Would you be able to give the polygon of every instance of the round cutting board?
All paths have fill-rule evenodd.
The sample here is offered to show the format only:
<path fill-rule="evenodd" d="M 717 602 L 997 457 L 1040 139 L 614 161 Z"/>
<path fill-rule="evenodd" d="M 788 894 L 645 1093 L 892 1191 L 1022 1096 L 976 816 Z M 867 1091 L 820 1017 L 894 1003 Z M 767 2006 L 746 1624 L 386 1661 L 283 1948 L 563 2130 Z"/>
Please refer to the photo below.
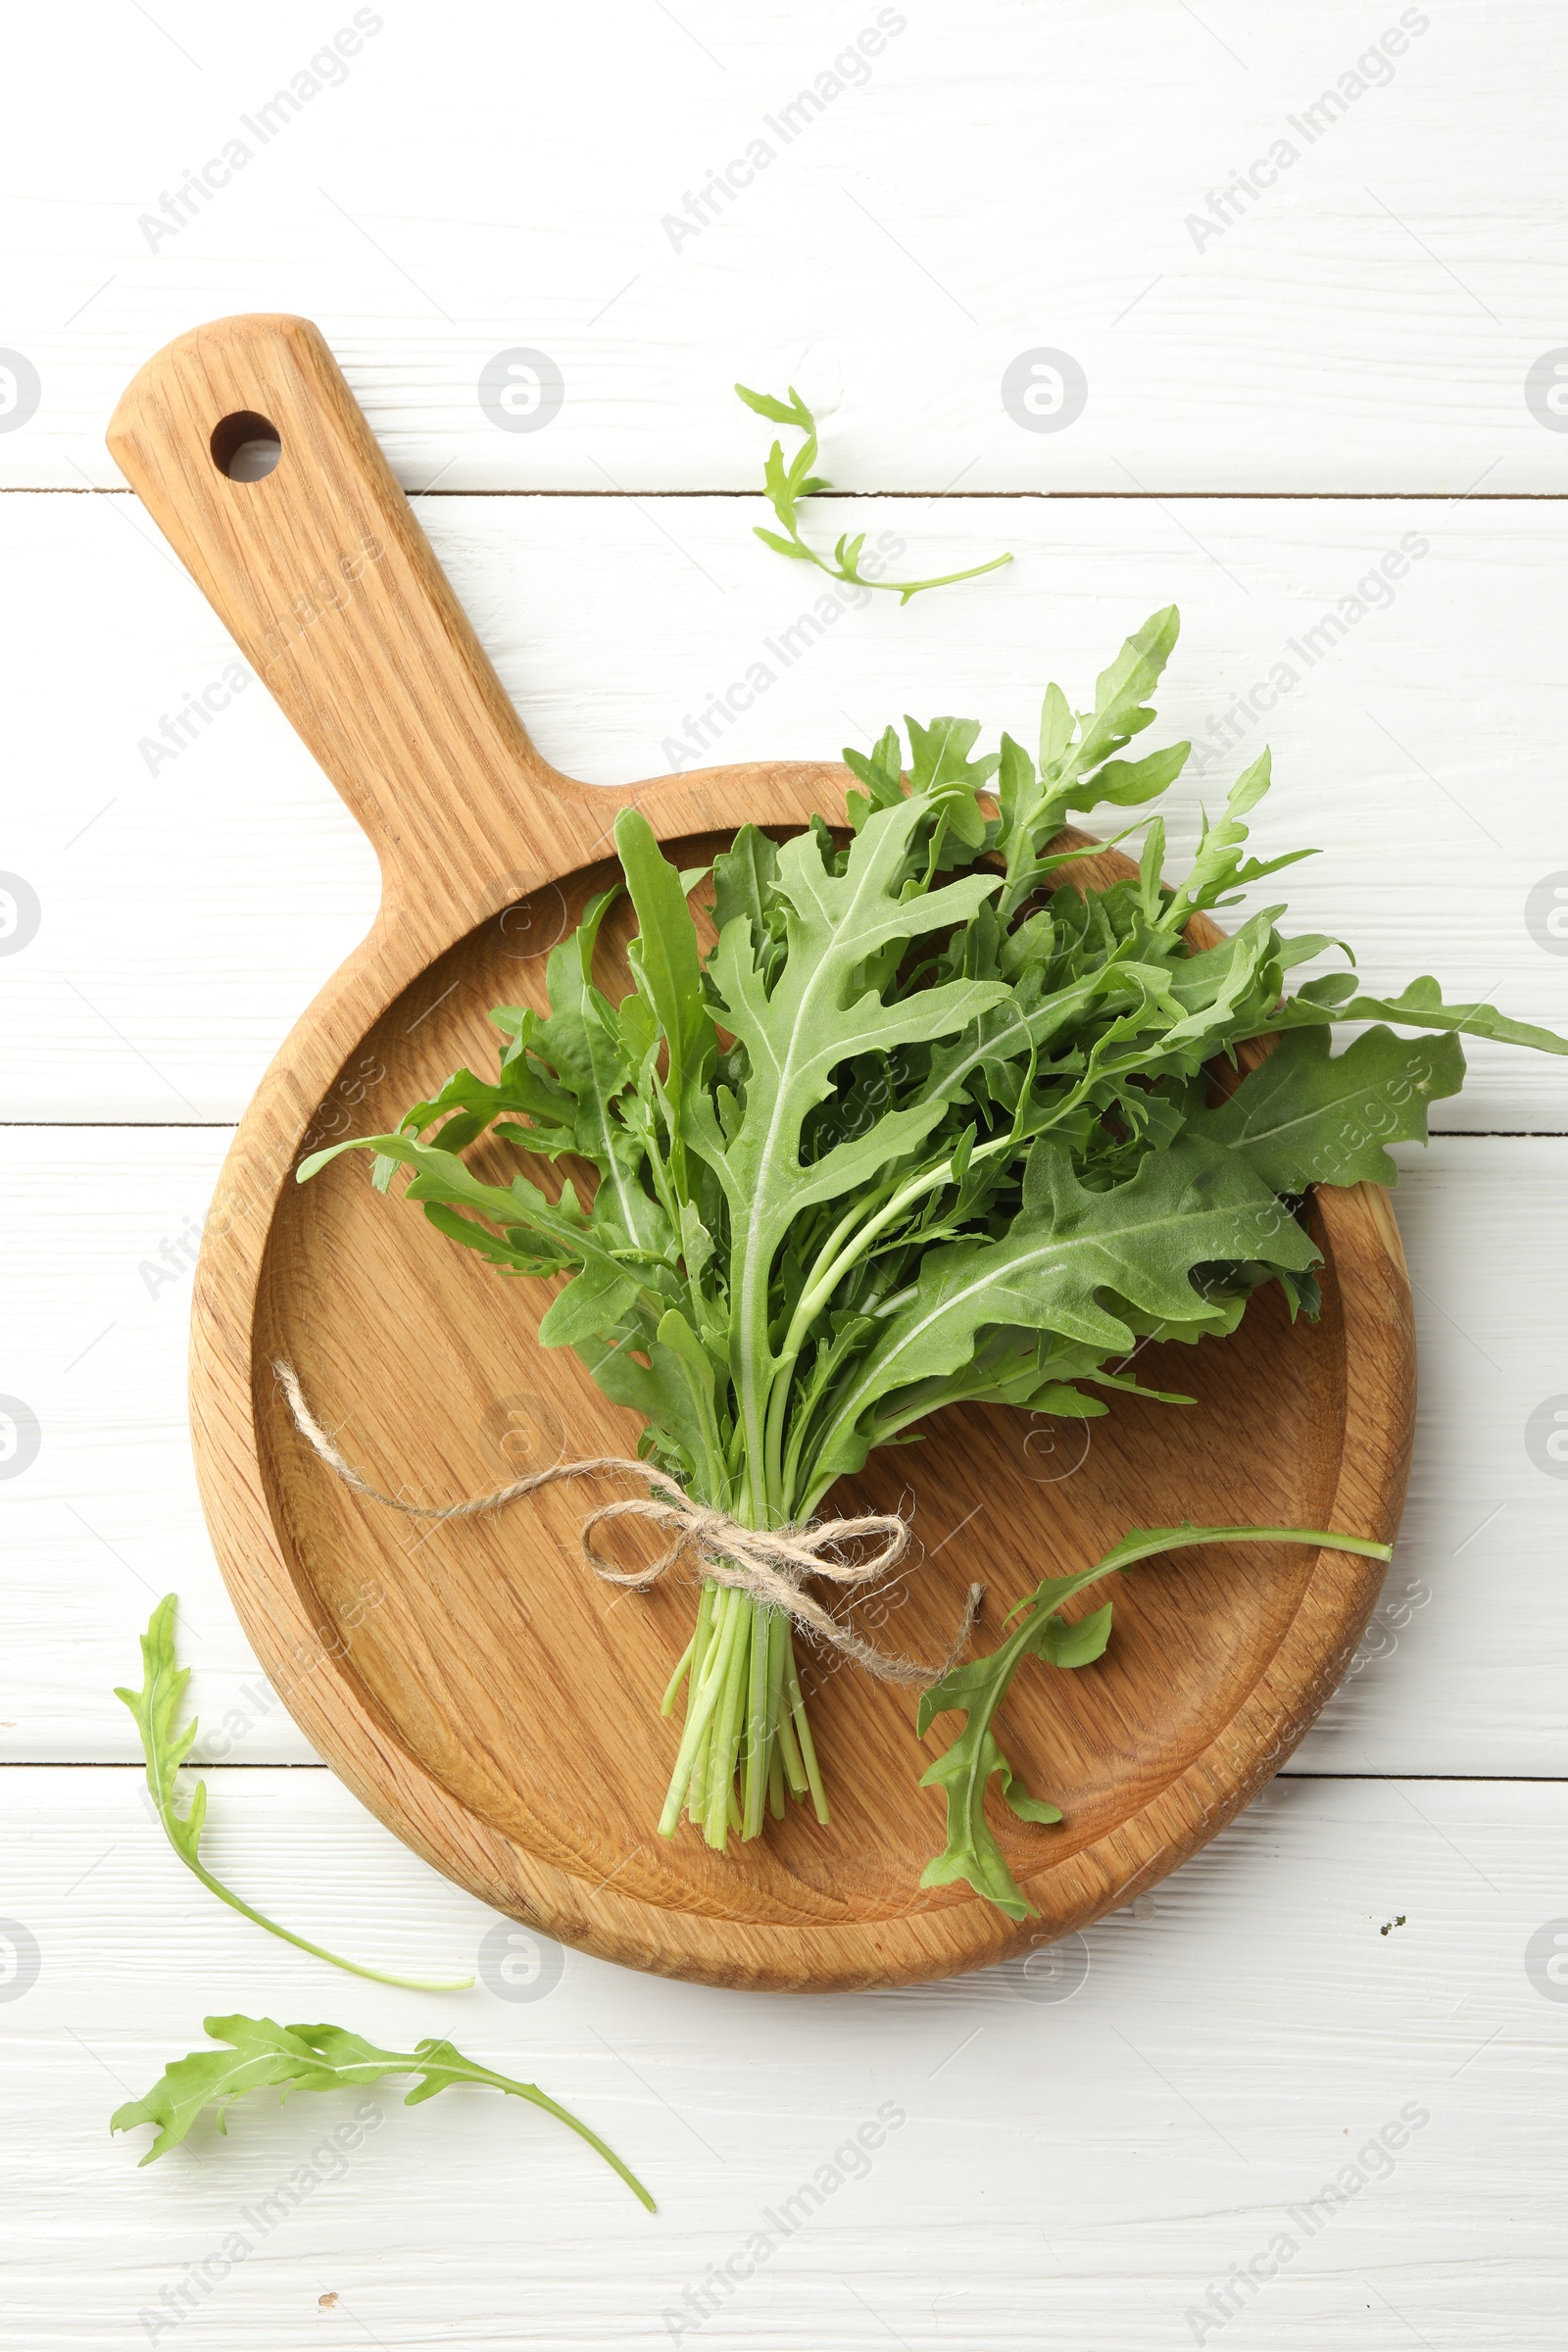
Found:
<path fill-rule="evenodd" d="M 701 866 L 744 820 L 785 832 L 841 806 L 848 775 L 834 763 L 750 762 L 606 794 L 561 776 L 532 748 L 318 330 L 299 318 L 249 316 L 196 329 L 152 359 L 124 393 L 108 437 L 123 471 L 374 844 L 385 890 L 375 928 L 287 1038 L 237 1132 L 205 1231 L 194 1313 L 191 1417 L 212 1541 L 248 1635 L 308 1738 L 377 1816 L 445 1874 L 547 1935 L 635 1967 L 729 1986 L 817 1990 L 900 1984 L 978 1967 L 1075 1931 L 1157 1881 L 1222 1828 L 1287 1758 L 1348 1662 L 1378 1590 L 1378 1563 L 1281 1545 L 1181 1553 L 1119 1578 L 1111 1649 L 1091 1671 L 1023 1670 L 999 1727 L 1015 1771 L 1067 1814 L 1059 1829 L 996 1817 L 1005 1853 L 1038 1915 L 1017 1926 L 962 1886 L 920 1890 L 920 1869 L 943 1844 L 943 1797 L 915 1785 L 958 1719 L 914 1739 L 914 1695 L 808 1654 L 802 1661 L 833 1821 L 824 1830 L 802 1809 L 727 1856 L 655 1829 L 679 1728 L 657 1704 L 691 1630 L 692 1591 L 616 1592 L 584 1571 L 577 1534 L 591 1489 L 558 1485 L 495 1517 L 437 1524 L 399 1517 L 349 1493 L 296 1436 L 270 1366 L 285 1356 L 346 1454 L 380 1488 L 439 1505 L 566 1457 L 635 1451 L 637 1421 L 603 1398 L 569 1351 L 539 1348 L 544 1285 L 505 1281 L 373 1191 L 354 1157 L 302 1189 L 293 1169 L 324 1141 L 385 1129 L 459 1065 L 492 1066 L 491 1005 L 544 1003 L 545 956 L 612 873 L 610 827 L 620 806 L 639 805 L 680 867 Z M 977 1643 L 994 1646 L 1004 1611 L 1042 1577 L 1084 1567 L 1135 1524 L 1296 1523 L 1392 1539 L 1408 1471 L 1414 1365 L 1408 1290 L 1393 1212 L 1376 1187 L 1323 1192 L 1310 1212 L 1324 1260 L 1321 1321 L 1291 1327 L 1277 1285 L 1257 1297 L 1235 1339 L 1143 1351 L 1144 1381 L 1197 1396 L 1186 1411 L 1127 1397 L 1091 1425 L 985 1407 L 950 1410 L 918 1446 L 881 1453 L 829 1499 L 835 1513 L 912 1506 L 922 1563 L 868 1611 L 888 1646 L 939 1656 L 971 1579 L 988 1588 Z M 606 970 L 624 969 L 625 910 L 605 931 Z"/>

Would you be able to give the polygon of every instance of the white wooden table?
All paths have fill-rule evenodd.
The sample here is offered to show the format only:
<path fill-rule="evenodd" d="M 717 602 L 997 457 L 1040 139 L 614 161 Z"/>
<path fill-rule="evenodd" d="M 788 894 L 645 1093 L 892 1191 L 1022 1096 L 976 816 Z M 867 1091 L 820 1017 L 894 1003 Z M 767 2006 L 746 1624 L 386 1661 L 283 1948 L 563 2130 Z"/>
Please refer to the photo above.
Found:
<path fill-rule="evenodd" d="M 1200 1859 L 1031 1982 L 1011 1971 L 897 1995 L 792 2003 L 643 1980 L 569 1952 L 530 1983 L 434 2000 L 339 1977 L 225 1913 L 183 1874 L 147 1815 L 121 1683 L 155 1595 L 177 1588 L 212 1789 L 214 1865 L 309 1935 L 392 1966 L 470 1961 L 494 1920 L 398 1846 L 315 1761 L 251 1660 L 207 1547 L 187 1451 L 183 1373 L 190 1250 L 233 1122 L 286 1030 L 371 918 L 373 860 L 345 810 L 254 683 L 168 758 L 165 722 L 223 676 L 233 651 L 112 467 L 102 427 L 134 367 L 185 326 L 233 311 L 302 311 L 320 322 L 542 749 L 565 769 L 609 786 L 714 756 L 829 755 L 905 710 L 958 710 L 1023 731 L 1049 673 L 1079 695 L 1129 626 L 1174 598 L 1186 629 L 1161 714 L 1213 753 L 1178 789 L 1186 827 L 1267 729 L 1280 781 L 1264 839 L 1327 850 L 1290 879 L 1297 913 L 1354 940 L 1376 984 L 1429 969 L 1524 1016 L 1568 1025 L 1568 945 L 1541 917 L 1567 869 L 1568 436 L 1568 25 L 1547 0 L 1282 10 L 1261 0 L 718 6 L 711 0 L 233 11 L 94 0 L 8 24 L 0 535 L 8 732 L 0 868 L 24 881 L 0 944 L 6 1245 L 0 1390 L 36 1418 L 37 1457 L 0 1473 L 5 1539 L 0 2015 L 9 2352 L 696 2343 L 754 2352 L 1030 2345 L 1111 2351 L 1561 2347 L 1568 1951 L 1567 1484 L 1526 1427 L 1568 1385 L 1565 1065 L 1486 1048 L 1397 1194 L 1423 1345 L 1420 1439 L 1402 1541 L 1357 1666 L 1281 1780 Z M 433 2032 L 576 2105 L 656 2186 L 657 2219 L 544 2118 L 477 2091 L 404 2114 L 393 2091 L 351 2156 L 320 2154 L 348 2102 L 259 2103 L 145 2173 L 107 2114 L 227 2010 L 341 2021 L 393 2043 Z M 809 600 L 750 536 L 765 430 L 730 397 L 734 380 L 801 387 L 824 412 L 826 471 L 857 492 L 818 524 L 894 533 L 925 572 L 1013 548 L 1012 568 L 976 586 L 843 612 L 787 667 L 762 650 Z M 475 389 L 489 362 L 542 352 L 564 389 L 545 429 L 499 428 Z M 760 661 L 774 673 L 711 753 L 693 722 Z M 1413 560 L 1389 595 L 1357 586 L 1399 547 Z M 1002 397 L 1006 370 L 1047 387 L 1042 416 Z M 1289 652 L 1329 612 L 1345 623 L 1311 662 Z M 870 2158 L 852 2142 L 876 2114 L 899 2119 Z"/>

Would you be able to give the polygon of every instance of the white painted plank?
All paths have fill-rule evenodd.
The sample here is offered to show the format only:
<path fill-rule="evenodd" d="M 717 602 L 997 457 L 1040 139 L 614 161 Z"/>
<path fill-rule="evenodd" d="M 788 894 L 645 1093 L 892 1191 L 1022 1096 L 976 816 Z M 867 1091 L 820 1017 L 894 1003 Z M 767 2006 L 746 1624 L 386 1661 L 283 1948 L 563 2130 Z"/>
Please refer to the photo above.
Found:
<path fill-rule="evenodd" d="M 42 1442 L 29 1468 L 0 1483 L 0 1531 L 8 1566 L 0 1607 L 0 1649 L 10 1661 L 0 1757 L 69 1761 L 133 1757 L 134 1730 L 111 1690 L 133 1675 L 136 1637 L 159 1593 L 182 1594 L 181 1653 L 197 1668 L 191 1700 L 204 1722 L 203 1752 L 217 1759 L 298 1761 L 311 1752 L 258 1673 L 222 1589 L 204 1531 L 188 1450 L 184 1382 L 189 1272 L 163 1278 L 167 1241 L 174 1268 L 204 1207 L 226 1138 L 218 1132 L 0 1130 L 0 1186 L 13 1237 L 0 1388 L 35 1414 Z M 1561 1774 L 1568 1615 L 1561 1566 L 1568 1489 L 1526 1446 L 1531 1415 L 1565 1388 L 1559 1336 L 1568 1318 L 1568 1278 L 1559 1238 L 1568 1140 L 1450 1138 L 1422 1153 L 1403 1146 L 1397 1204 L 1413 1273 L 1422 1355 L 1418 1444 L 1409 1508 L 1383 1604 L 1355 1668 L 1292 1769 L 1320 1772 Z"/>
<path fill-rule="evenodd" d="M 994 0 L 956 10 L 771 0 L 739 13 L 708 0 L 554 10 L 483 0 L 449 18 L 278 0 L 262 21 L 172 0 L 151 15 L 94 0 L 75 15 L 69 85 L 47 15 L 14 27 L 14 83 L 34 93 L 8 127 L 6 339 L 38 372 L 37 413 L 0 439 L 0 476 L 33 485 L 114 480 L 101 434 L 119 390 L 150 352 L 198 321 L 245 310 L 302 311 L 319 319 L 408 485 L 692 488 L 755 480 L 760 433 L 731 398 L 731 381 L 799 382 L 833 413 L 830 475 L 853 486 L 943 490 L 961 472 L 971 488 L 1425 490 L 1559 489 L 1563 443 L 1526 408 L 1527 372 L 1563 344 L 1565 164 L 1557 122 L 1568 28 L 1548 0 L 1495 10 L 1210 0 L 1200 12 L 1154 0 L 1027 11 Z M 514 349 L 542 350 L 563 375 L 565 404 L 545 430 L 498 430 L 476 397 L 485 364 Z M 1002 404 L 1004 370 L 1040 350 L 1065 352 L 1084 373 L 1088 405 L 1066 429 L 1023 430 Z M 294 112 L 291 78 L 368 15 L 381 26 Z M 670 224 L 733 160 L 759 173 L 696 229 Z M 214 158 L 214 194 L 178 193 Z M 172 229 L 154 220 L 168 197 L 193 217 Z"/>
<path fill-rule="evenodd" d="M 1200 2339 L 1275 2352 L 1389 2352 L 1416 2338 L 1439 2352 L 1558 2352 L 1562 2240 L 1554 2188 L 1568 2150 L 1561 2105 L 1543 2084 L 1564 2054 L 1563 1987 L 1546 1975 L 1568 1804 L 1560 1787 L 1283 1783 L 1175 1879 L 1048 1961 L 900 1994 L 805 2000 L 715 1994 L 544 1950 L 539 1998 L 401 1993 L 345 1978 L 287 1950 L 216 1905 L 161 1847 L 130 1772 L 14 1770 L 1 1834 L 6 1912 L 37 1940 L 37 1982 L 1 2007 L 0 2135 L 14 2248 L 0 2336 L 8 2352 L 99 2352 L 149 2341 L 146 2322 L 237 2230 L 252 2242 L 226 2277 L 215 2262 L 179 2325 L 150 2337 L 232 2352 L 372 2340 L 386 2347 L 717 2343 L 744 2352 L 1066 2344 L 1093 2352 L 1170 2352 Z M 351 2096 L 264 2097 L 143 2172 L 144 2133 L 111 2141 L 107 2115 L 191 2046 L 212 2011 L 334 2020 L 396 2048 L 430 2033 L 574 2104 L 647 2178 L 662 2205 L 653 2218 L 548 2120 L 476 2090 L 404 2112 L 395 2087 L 375 2093 L 370 2130 L 341 2163 L 326 2136 L 355 2113 Z M 217 1863 L 290 1922 L 389 1966 L 471 1964 L 492 1918 L 399 1848 L 324 1773 L 220 1772 L 212 1777 Z M 1209 2289 L 1274 2247 L 1275 2274 L 1236 2296 L 1240 2317 L 1203 2330 Z M 867 2164 L 836 2155 L 878 2111 L 891 2128 Z M 320 2180 L 292 2210 L 274 2193 L 317 2150 Z M 714 2268 L 736 2258 L 704 2328 L 684 2327 Z M 843 2183 L 787 2205 L 825 2164 Z M 774 2243 L 748 2278 L 745 2249 L 760 2230 Z"/>
<path fill-rule="evenodd" d="M 1528 927 L 1533 891 L 1568 870 L 1568 835 L 1559 769 L 1566 528 L 1561 506 L 1409 503 L 897 501 L 854 511 L 924 571 L 1015 548 L 1008 572 L 900 608 L 886 596 L 816 621 L 808 581 L 749 538 L 756 501 L 551 499 L 430 499 L 420 509 L 437 548 L 544 751 L 568 771 L 611 785 L 719 757 L 830 755 L 904 710 L 959 710 L 1028 738 L 1048 675 L 1082 699 L 1127 629 L 1174 598 L 1187 630 L 1161 699 L 1162 738 L 1189 732 L 1200 748 L 1175 794 L 1174 855 L 1190 847 L 1198 814 L 1268 735 L 1279 780 L 1259 834 L 1270 849 L 1316 842 L 1326 853 L 1284 881 L 1299 925 L 1352 940 L 1375 986 L 1436 969 L 1455 995 L 1491 995 L 1518 1014 L 1568 1028 L 1568 943 Z M 0 628 L 24 689 L 13 700 L 3 864 L 37 894 L 42 919 L 31 944 L 0 957 L 7 1116 L 33 1119 L 234 1119 L 296 1015 L 370 922 L 374 863 L 356 828 L 259 686 L 245 687 L 176 758 L 156 757 L 162 720 L 221 676 L 233 655 L 203 602 L 129 499 L 20 495 L 0 500 Z M 1467 1095 L 1438 1112 L 1445 1127 L 1568 1129 L 1568 1063 L 1479 1046 Z M 727 726 L 702 715 L 750 674 L 762 691 Z"/>

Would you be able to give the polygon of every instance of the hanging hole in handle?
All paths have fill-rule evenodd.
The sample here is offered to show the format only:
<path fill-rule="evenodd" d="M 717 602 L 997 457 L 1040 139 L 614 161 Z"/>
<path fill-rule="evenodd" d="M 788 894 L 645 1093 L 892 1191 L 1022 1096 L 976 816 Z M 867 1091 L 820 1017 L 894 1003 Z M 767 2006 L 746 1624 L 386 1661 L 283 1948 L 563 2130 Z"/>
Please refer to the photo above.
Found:
<path fill-rule="evenodd" d="M 219 471 L 233 482 L 250 483 L 264 479 L 277 466 L 282 454 L 280 437 L 273 423 L 255 412 L 236 412 L 221 419 L 212 433 L 210 446 L 213 460 Z"/>

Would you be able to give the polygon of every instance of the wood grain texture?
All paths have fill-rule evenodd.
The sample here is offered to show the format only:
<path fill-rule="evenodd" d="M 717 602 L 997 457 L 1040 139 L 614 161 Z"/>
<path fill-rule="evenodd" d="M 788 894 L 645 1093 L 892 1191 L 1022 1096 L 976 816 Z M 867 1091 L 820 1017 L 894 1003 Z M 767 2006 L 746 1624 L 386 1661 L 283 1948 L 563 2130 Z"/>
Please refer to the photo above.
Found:
<path fill-rule="evenodd" d="M 1568 1797 L 1561 1787 L 1278 1782 L 1181 1874 L 1057 1954 L 901 1992 L 745 2001 L 541 1947 L 534 1999 L 511 2001 L 499 1976 L 440 2001 L 340 1978 L 218 1907 L 161 1845 L 130 1770 L 7 1771 L 0 1858 L 6 1912 L 38 1939 L 38 1982 L 1 2008 L 0 2106 L 13 2240 L 0 2324 L 3 2352 L 144 2352 L 141 2318 L 240 2230 L 254 2245 L 160 2340 L 215 2352 L 314 2352 L 341 2346 L 664 2352 L 706 2280 L 709 2322 L 683 2340 L 735 2352 L 1188 2352 L 1211 2287 L 1288 2231 L 1298 2247 L 1214 2341 L 1253 2352 L 1395 2352 L 1420 2338 L 1436 2352 L 1559 2352 L 1563 2266 L 1558 2182 L 1568 2129 L 1549 2087 L 1564 2058 L 1564 2008 L 1526 1975 L 1530 1940 L 1561 1912 Z M 347 2170 L 322 2143 L 354 2115 L 356 2096 L 257 2097 L 143 2172 L 144 2132 L 111 2140 L 107 2115 L 200 2039 L 213 2009 L 342 2022 L 392 2047 L 432 2032 L 568 2101 L 649 2179 L 661 2210 L 646 2218 L 588 2152 L 517 2103 L 461 2089 L 409 2112 L 391 2083 Z M 226 1771 L 211 1774 L 214 1859 L 236 1884 L 305 1932 L 388 1966 L 473 1964 L 503 1923 L 420 1866 L 325 1773 Z M 1412 2103 L 1430 2118 L 1343 2207 L 1300 2211 Z M 863 2166 L 845 2145 L 883 2107 L 905 2116 Z M 304 2164 L 320 2177 L 296 2207 L 275 2196 Z M 772 2229 L 772 2254 L 747 2275 L 747 2244 Z M 827 2164 L 842 2185 L 799 2199 Z"/>
<path fill-rule="evenodd" d="M 11 71 L 40 101 L 11 125 L 6 339 L 34 360 L 43 400 L 25 428 L 0 435 L 0 479 L 44 485 L 115 480 L 100 436 L 119 386 L 189 320 L 224 310 L 303 310 L 321 320 L 406 487 L 749 488 L 766 439 L 729 385 L 794 381 L 830 411 L 829 476 L 864 489 L 1003 490 L 1562 491 L 1564 443 L 1525 408 L 1526 370 L 1565 338 L 1564 163 L 1556 128 L 1568 31 L 1551 0 L 1443 9 L 1159 0 L 897 9 L 906 25 L 815 113 L 817 83 L 884 13 L 879 0 L 764 0 L 741 14 L 709 0 L 668 10 L 636 0 L 561 13 L 470 0 L 453 29 L 426 11 L 376 10 L 384 25 L 303 105 L 290 85 L 356 12 L 278 0 L 262 23 L 198 8 L 161 20 L 88 1 L 65 105 L 49 20 L 18 24 Z M 546 430 L 501 431 L 479 408 L 479 372 L 499 351 L 542 347 L 564 372 L 565 403 Z M 1088 404 L 1068 430 L 1023 431 L 1001 405 L 1003 368 L 1037 347 L 1065 348 L 1088 376 Z M 760 137 L 774 159 L 674 244 L 665 224 Z M 141 225 L 212 158 L 220 169 L 164 234 Z M 1394 58 L 1355 69 L 1409 15 L 1430 23 Z M 223 142 L 238 136 L 251 159 L 224 180 Z M 1258 160 L 1260 185 L 1224 203 L 1224 189 Z M 1266 184 L 1282 137 L 1298 159 Z M 243 124 L 275 104 L 265 141 Z M 1215 197 L 1222 227 L 1195 237 Z"/>
<path fill-rule="evenodd" d="M 685 1641 L 669 1597 L 618 1617 L 571 1555 L 580 1503 L 559 1487 L 537 1499 L 526 1539 L 502 1522 L 408 1543 L 338 1489 L 288 1427 L 270 1368 L 280 1353 L 302 1368 L 318 1409 L 382 1480 L 474 1488 L 475 1440 L 511 1396 L 542 1397 L 571 1454 L 625 1449 L 633 1430 L 571 1366 L 539 1356 L 527 1305 L 492 1298 L 362 1187 L 290 1183 L 318 1109 L 354 1078 L 372 1123 L 477 1049 L 488 1004 L 538 994 L 540 949 L 564 933 L 602 875 L 606 806 L 534 754 L 316 330 L 298 319 L 228 320 L 181 337 L 135 378 L 110 427 L 115 457 L 371 837 L 385 880 L 378 924 L 286 1043 L 236 1137 L 196 1277 L 192 1408 L 198 1469 L 219 1560 L 264 1664 L 274 1673 L 324 1644 L 331 1663 L 295 1679 L 288 1699 L 312 1739 L 381 1817 L 463 1885 L 567 1940 L 645 1968 L 723 1984 L 807 1989 L 937 1978 L 1075 1930 L 1171 1870 L 1247 1802 L 1296 1744 L 1355 1646 L 1380 1578 L 1342 1554 L 1269 1558 L 1256 1579 L 1138 1580 L 1114 1709 L 1083 1717 L 1070 1699 L 1019 1727 L 1016 1760 L 1038 1779 L 1058 1755 L 1081 1793 L 1077 1820 L 1049 1851 L 1016 1857 L 1040 1922 L 1016 1929 L 966 1890 L 915 1891 L 930 1834 L 898 1763 L 908 1745 L 891 1693 L 845 1676 L 824 1712 L 823 1766 L 840 1798 L 830 1833 L 785 1832 L 737 1864 L 681 1838 L 655 1848 L 647 1810 L 670 1738 L 652 1705 Z M 1250 1315 L 1240 1344 L 1193 1351 L 1204 1435 L 1126 1414 L 1054 1525 L 1044 1525 L 1011 1416 L 967 1412 L 935 1430 L 911 1479 L 918 1521 L 952 1534 L 979 1499 L 992 1523 L 917 1583 L 907 1614 L 912 1646 L 980 1564 L 1086 1560 L 1133 1522 L 1204 1516 L 1395 1533 L 1408 1465 L 1414 1382 L 1408 1294 L 1392 1214 L 1357 1188 L 1317 1204 L 1329 1303 L 1311 1334 L 1288 1334 L 1276 1300 Z M 843 772 L 761 763 L 685 776 L 630 794 L 686 864 L 741 821 L 798 826 Z M 281 436 L 282 462 L 263 482 L 226 480 L 209 447 L 231 413 L 265 416 Z M 892 1472 L 877 1462 L 849 1491 L 873 1502 Z M 861 1763 L 847 1800 L 836 1754 Z"/>

